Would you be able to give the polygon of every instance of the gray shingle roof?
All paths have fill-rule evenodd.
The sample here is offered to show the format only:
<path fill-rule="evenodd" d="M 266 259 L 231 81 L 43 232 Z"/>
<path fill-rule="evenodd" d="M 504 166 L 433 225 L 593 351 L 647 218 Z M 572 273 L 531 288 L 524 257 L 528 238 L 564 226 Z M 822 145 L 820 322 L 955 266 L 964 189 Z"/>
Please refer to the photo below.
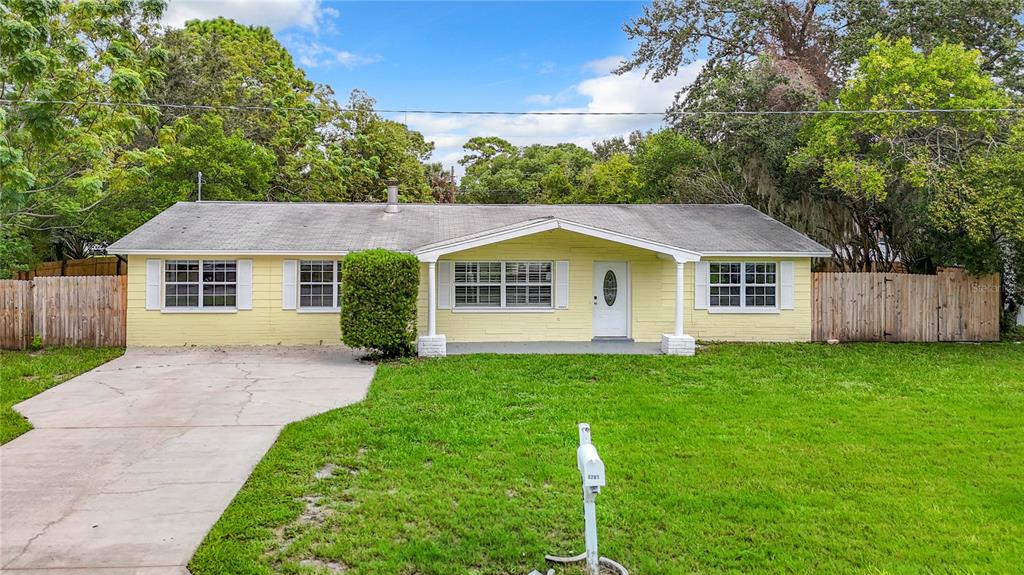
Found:
<path fill-rule="evenodd" d="M 180 252 L 205 252 L 340 253 L 371 248 L 384 248 L 409 252 L 433 244 L 545 218 L 555 218 L 703 254 L 755 253 L 820 255 L 829 251 L 823 246 L 749 206 L 712 204 L 696 205 L 660 204 L 626 205 L 553 205 L 403 204 L 398 214 L 385 214 L 382 204 L 219 202 L 179 202 L 108 247 L 111 253 Z"/>

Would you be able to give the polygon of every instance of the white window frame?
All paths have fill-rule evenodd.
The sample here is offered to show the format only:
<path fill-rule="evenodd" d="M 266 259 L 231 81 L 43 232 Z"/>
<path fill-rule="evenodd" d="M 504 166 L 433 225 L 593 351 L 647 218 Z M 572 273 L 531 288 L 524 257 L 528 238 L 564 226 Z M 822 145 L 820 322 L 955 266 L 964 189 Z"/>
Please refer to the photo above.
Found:
<path fill-rule="evenodd" d="M 554 283 L 555 266 L 553 261 L 539 261 L 531 260 L 527 261 L 517 260 L 515 261 L 506 261 L 502 262 L 502 307 L 512 309 L 553 309 L 554 305 Z M 544 305 L 540 304 L 510 305 L 508 302 L 508 287 L 527 287 L 527 299 L 529 299 L 529 287 L 547 287 L 549 290 L 549 305 Z M 531 282 L 529 279 L 529 266 L 535 264 L 542 265 L 547 264 L 549 277 L 548 282 Z M 509 279 L 507 274 L 509 265 L 527 265 L 527 281 L 524 283 L 512 283 Z"/>
<path fill-rule="evenodd" d="M 778 262 L 750 261 L 739 262 L 731 261 L 709 261 L 707 281 L 707 312 L 712 313 L 780 313 L 781 291 L 780 273 L 781 267 Z M 721 264 L 740 265 L 740 284 L 730 283 L 726 284 L 720 283 L 712 283 L 711 278 L 712 272 L 712 266 Z M 740 289 L 739 306 L 712 305 L 712 288 L 717 287 L 732 287 L 737 285 Z M 747 283 L 746 278 L 747 272 L 745 268 L 749 265 L 770 265 L 774 266 L 775 283 Z M 747 305 L 746 300 L 748 287 L 774 287 L 775 305 Z"/>
<path fill-rule="evenodd" d="M 296 311 L 302 313 L 335 313 L 340 312 L 341 296 L 339 292 L 341 282 L 342 264 L 342 260 L 320 259 L 310 259 L 308 260 L 298 260 L 296 268 Z M 330 285 L 332 289 L 332 306 L 302 306 L 302 285 L 327 285 L 326 282 L 301 282 L 303 264 L 315 263 L 330 262 L 334 262 L 333 279 Z"/>
<path fill-rule="evenodd" d="M 452 310 L 458 312 L 534 312 L 539 311 L 544 312 L 555 311 L 555 262 L 551 260 L 459 260 L 452 263 Z M 509 283 L 506 272 L 507 264 L 547 264 L 550 268 L 551 279 L 547 282 L 537 283 Z M 507 288 L 512 286 L 547 286 L 551 292 L 549 305 L 508 305 L 507 298 Z M 500 283 L 462 282 L 455 281 L 456 267 L 461 264 L 498 264 L 500 271 Z M 499 285 L 499 305 L 493 306 L 470 305 L 457 303 L 457 288 L 462 286 L 473 287 Z"/>
<path fill-rule="evenodd" d="M 500 310 L 504 308 L 504 280 L 505 278 L 503 262 L 492 260 L 463 260 L 458 261 L 454 261 L 452 267 L 452 294 L 453 310 L 472 310 L 476 311 L 489 310 Z M 499 288 L 499 300 L 498 305 L 458 304 L 458 287 L 494 287 L 496 286 Z M 499 283 L 474 281 L 475 282 L 460 282 L 457 280 L 458 274 L 458 267 L 461 265 L 473 265 L 477 266 L 477 280 L 479 280 L 479 265 L 492 264 L 499 266 Z"/>
<path fill-rule="evenodd" d="M 196 312 L 215 313 L 237 313 L 238 294 L 238 259 L 192 259 L 178 258 L 163 260 L 161 268 L 161 311 L 167 313 L 192 313 Z M 198 306 L 167 306 L 167 284 L 182 285 L 198 285 Z M 229 306 L 210 306 L 204 305 L 204 289 L 206 285 L 235 285 L 235 305 Z M 192 282 L 167 281 L 167 267 L 169 262 L 198 262 L 198 281 Z M 204 265 L 209 262 L 233 262 L 235 266 L 235 282 L 212 281 L 208 282 L 203 280 L 204 270 Z"/>

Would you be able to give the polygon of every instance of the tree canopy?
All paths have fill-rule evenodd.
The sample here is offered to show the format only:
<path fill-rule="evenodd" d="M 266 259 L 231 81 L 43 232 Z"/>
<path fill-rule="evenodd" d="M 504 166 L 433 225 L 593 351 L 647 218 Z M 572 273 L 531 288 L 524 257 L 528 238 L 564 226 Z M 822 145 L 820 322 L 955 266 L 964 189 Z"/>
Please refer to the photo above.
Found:
<path fill-rule="evenodd" d="M 762 58 L 768 57 L 789 83 L 825 97 L 848 76 L 857 60 L 867 52 L 871 40 L 877 33 L 889 38 L 911 37 L 917 47 L 928 50 L 942 43 L 958 43 L 981 51 L 983 71 L 1000 79 L 1007 88 L 1019 93 L 1024 89 L 1024 0 L 786 0 L 653 0 L 639 17 L 625 24 L 626 35 L 640 42 L 631 57 L 620 67 L 621 72 L 640 68 L 657 80 L 668 80 L 683 66 L 706 58 L 705 65 L 694 84 L 681 91 L 670 113 L 714 103 L 720 90 Z"/>
<path fill-rule="evenodd" d="M 790 171 L 810 171 L 817 175 L 820 189 L 854 205 L 860 236 L 869 235 L 876 240 L 855 242 L 866 250 L 857 256 L 866 261 L 890 262 L 899 259 L 913 267 L 960 263 L 950 257 L 949 245 L 973 237 L 978 249 L 1022 234 L 1024 219 L 1019 216 L 1024 194 L 999 193 L 1007 184 L 989 189 L 986 175 L 997 181 L 993 160 L 1006 164 L 996 170 L 1006 175 L 1018 161 L 1013 147 L 1020 129 L 1006 114 L 924 112 L 913 114 L 831 114 L 815 116 L 803 127 L 799 145 L 789 156 Z M 891 43 L 878 37 L 872 41 L 872 50 L 860 60 L 856 73 L 844 85 L 835 104 L 823 104 L 822 110 L 852 110 L 909 108 L 923 110 L 1006 108 L 1011 98 L 981 69 L 979 53 L 957 45 L 940 44 L 928 52 L 916 51 L 907 37 Z M 977 271 L 1001 271 L 997 260 L 974 259 L 962 262 Z M 999 218 L 986 217 L 994 203 L 1001 205 Z"/>
<path fill-rule="evenodd" d="M 0 245 L 0 269 L 7 269 L 31 257 L 33 240 L 46 244 L 51 234 L 79 220 L 103 200 L 113 182 L 141 170 L 144 154 L 132 147 L 132 141 L 143 125 L 157 117 L 156 108 L 132 104 L 147 99 L 147 89 L 161 79 L 168 52 L 152 37 L 164 5 L 158 1 L 88 2 L 61 2 L 57 0 L 15 0 L 0 12 L 0 98 L 20 101 L 19 105 L 0 107 Z M 87 100 L 111 103 L 104 106 L 86 105 Z"/>
<path fill-rule="evenodd" d="M 34 261 L 58 255 L 53 250 L 71 238 L 77 245 L 101 245 L 119 238 L 175 202 L 196 200 L 198 172 L 203 172 L 203 198 L 209 200 L 314 201 L 383 201 L 386 179 L 398 178 L 404 201 L 433 201 L 432 189 L 424 164 L 434 147 L 421 134 L 375 113 L 373 98 L 356 90 L 345 104 L 338 103 L 329 87 L 311 82 L 267 28 L 244 26 L 225 19 L 188 22 L 184 28 L 166 30 L 157 25 L 164 6 L 160 0 L 72 2 L 53 0 L 12 1 L 0 13 L 0 97 L 15 101 L 0 107 L 0 276 Z"/>
<path fill-rule="evenodd" d="M 629 139 L 617 138 L 594 143 L 592 151 L 573 144 L 515 146 L 499 137 L 471 138 L 465 145 L 466 154 L 460 162 L 467 168 L 460 186 L 459 201 L 494 203 L 642 203 L 690 200 L 697 187 L 708 153 L 699 143 L 675 131 L 666 130 L 654 133 L 634 133 Z"/>
<path fill-rule="evenodd" d="M 581 183 L 582 174 L 594 161 L 592 152 L 574 144 L 567 143 L 550 146 L 537 144 L 520 148 L 500 138 L 494 137 L 477 137 L 469 140 L 464 147 L 467 153 L 459 162 L 466 168 L 460 187 L 460 201 L 488 203 L 563 203 Z"/>

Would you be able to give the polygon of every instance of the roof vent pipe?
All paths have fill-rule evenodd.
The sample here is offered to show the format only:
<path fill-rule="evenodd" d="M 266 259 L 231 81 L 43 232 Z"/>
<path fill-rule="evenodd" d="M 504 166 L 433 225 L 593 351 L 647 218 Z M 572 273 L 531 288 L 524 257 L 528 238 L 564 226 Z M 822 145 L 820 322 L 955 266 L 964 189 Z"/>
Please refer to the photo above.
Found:
<path fill-rule="evenodd" d="M 385 213 L 395 213 L 400 212 L 398 196 L 398 181 L 395 179 L 386 180 L 387 190 L 387 203 L 385 209 Z"/>

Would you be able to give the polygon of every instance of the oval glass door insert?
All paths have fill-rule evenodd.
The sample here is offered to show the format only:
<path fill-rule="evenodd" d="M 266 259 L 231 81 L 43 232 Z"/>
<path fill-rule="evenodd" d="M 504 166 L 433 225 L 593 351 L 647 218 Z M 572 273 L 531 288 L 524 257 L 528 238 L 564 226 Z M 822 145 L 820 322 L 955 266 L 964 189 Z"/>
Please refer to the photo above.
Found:
<path fill-rule="evenodd" d="M 612 270 L 608 270 L 605 275 L 603 281 L 603 294 L 606 305 L 610 307 L 614 305 L 617 297 L 617 279 L 615 274 Z"/>

